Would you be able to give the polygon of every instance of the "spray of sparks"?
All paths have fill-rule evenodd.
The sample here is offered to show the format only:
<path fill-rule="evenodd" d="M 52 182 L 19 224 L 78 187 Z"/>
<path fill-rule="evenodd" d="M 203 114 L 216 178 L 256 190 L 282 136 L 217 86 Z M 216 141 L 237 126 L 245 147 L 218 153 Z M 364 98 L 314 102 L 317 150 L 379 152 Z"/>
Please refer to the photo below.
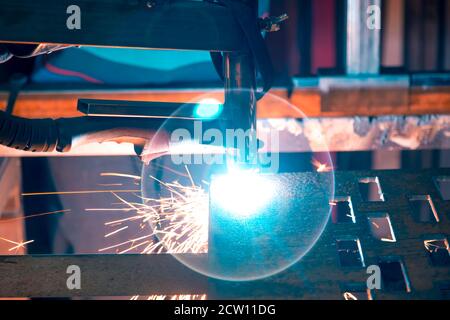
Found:
<path fill-rule="evenodd" d="M 100 249 L 99 252 L 115 249 L 117 253 L 122 254 L 138 249 L 141 254 L 168 253 L 172 254 L 187 253 L 207 253 L 208 209 L 208 195 L 204 187 L 195 184 L 187 167 L 186 171 L 189 178 L 190 184 L 186 186 L 178 181 L 164 182 L 150 175 L 150 178 L 158 183 L 164 190 L 165 195 L 158 198 L 142 198 L 137 202 L 130 202 L 113 191 L 112 193 L 124 207 L 115 209 L 97 208 L 86 209 L 86 211 L 122 211 L 126 212 L 133 211 L 137 213 L 133 216 L 106 222 L 105 226 L 115 228 L 106 234 L 104 238 L 109 238 L 127 229 L 130 222 L 139 222 L 142 229 L 148 226 L 152 227 L 147 235 L 134 238 Z M 140 180 L 139 176 L 117 174 L 117 176 Z M 114 176 L 113 172 L 101 176 Z M 208 182 L 202 181 L 203 186 Z"/>
<path fill-rule="evenodd" d="M 143 236 L 136 237 L 98 250 L 102 252 L 115 249 L 116 253 L 122 254 L 137 250 L 142 254 L 154 254 L 167 253 L 171 254 L 190 253 L 206 253 L 208 237 L 208 195 L 205 188 L 209 184 L 203 180 L 201 185 L 196 185 L 187 167 L 185 173 L 168 170 L 190 180 L 190 185 L 185 185 L 176 180 L 171 182 L 164 182 L 152 176 L 150 178 L 157 182 L 165 191 L 166 196 L 155 198 L 148 198 L 140 197 L 139 201 L 134 202 L 128 201 L 120 194 L 136 194 L 142 190 L 137 189 L 121 190 L 88 190 L 22 193 L 22 196 L 63 195 L 71 195 L 105 193 L 110 193 L 115 196 L 123 208 L 96 208 L 84 209 L 88 211 L 109 211 L 136 212 L 133 216 L 107 222 L 106 226 L 112 228 L 104 237 L 111 238 L 128 229 L 131 222 L 139 222 L 141 230 L 150 226 L 151 231 Z M 144 297 L 132 295 L 131 300 L 204 300 L 208 297 L 204 294 L 198 295 L 178 294 L 169 296 L 161 295 L 152 295 Z M 9 252 L 18 253 L 20 249 L 25 249 L 26 245 L 35 241 L 15 241 L 1 237 L 0 240 L 11 244 Z M 134 179 L 136 186 L 140 184 L 141 177 L 122 173 L 107 172 L 100 175 L 104 177 L 117 177 Z M 48 215 L 70 213 L 70 209 L 42 213 L 9 219 L 7 221 L 20 220 Z M 122 186 L 122 183 L 100 184 L 100 186 Z"/>
<path fill-rule="evenodd" d="M 113 229 L 103 237 L 112 238 L 128 228 L 130 222 L 139 223 L 141 230 L 150 226 L 148 234 L 133 238 L 98 250 L 102 252 L 114 249 L 117 253 L 122 254 L 137 250 L 142 254 L 153 254 L 168 253 L 172 254 L 189 253 L 206 253 L 208 241 L 208 217 L 209 213 L 207 192 L 204 187 L 209 184 L 203 180 L 201 186 L 195 183 L 187 167 L 185 167 L 186 173 L 178 173 L 183 177 L 188 178 L 190 184 L 186 185 L 176 180 L 171 182 L 164 182 L 152 176 L 148 177 L 161 186 L 163 196 L 156 198 L 140 197 L 140 201 L 134 202 L 129 201 L 115 193 L 111 192 L 123 206 L 119 208 L 90 208 L 85 211 L 112 211 L 135 212 L 133 216 L 106 222 L 105 225 Z M 150 300 L 205 300 L 207 295 L 187 295 L 179 294 L 174 296 L 152 295 L 147 297 L 133 296 L 131 300 L 145 299 Z M 100 176 L 114 176 L 133 179 L 140 182 L 141 177 L 116 173 L 104 173 Z"/>

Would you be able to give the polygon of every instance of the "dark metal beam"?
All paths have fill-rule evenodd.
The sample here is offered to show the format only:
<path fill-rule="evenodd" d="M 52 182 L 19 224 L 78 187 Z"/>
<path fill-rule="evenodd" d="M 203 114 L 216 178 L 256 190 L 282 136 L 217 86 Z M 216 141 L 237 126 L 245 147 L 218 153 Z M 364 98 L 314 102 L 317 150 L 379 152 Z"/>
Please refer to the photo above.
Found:
<path fill-rule="evenodd" d="M 79 99 L 78 102 L 78 110 L 84 114 L 89 116 L 106 117 L 125 117 L 148 118 L 158 118 L 162 119 L 171 118 L 182 118 L 187 119 L 198 120 L 202 117 L 195 116 L 195 112 L 198 104 L 190 103 L 153 102 L 133 101 L 107 100 Z"/>
<path fill-rule="evenodd" d="M 207 278 L 202 276 L 186 267 L 179 262 L 171 255 L 161 254 L 163 255 L 82 255 L 52 256 L 0 256 L 0 297 L 45 297 L 90 296 L 123 296 L 161 294 L 165 295 L 180 294 L 207 293 Z M 70 274 L 65 273 L 69 265 L 78 265 L 81 270 L 81 290 L 69 290 L 65 284 Z M 199 255 L 194 258 L 205 259 L 203 255 Z"/>
<path fill-rule="evenodd" d="M 165 49 L 223 51 L 232 51 L 244 49 L 244 36 L 228 8 L 209 2 L 183 0 L 179 1 L 140 1 L 118 0 L 62 0 L 58 1 L 44 0 L 26 0 L 16 1 L 0 0 L 0 42 L 45 43 L 123 47 Z M 69 30 L 65 24 L 70 15 L 65 12 L 70 5 L 78 5 L 81 10 L 81 30 Z"/>

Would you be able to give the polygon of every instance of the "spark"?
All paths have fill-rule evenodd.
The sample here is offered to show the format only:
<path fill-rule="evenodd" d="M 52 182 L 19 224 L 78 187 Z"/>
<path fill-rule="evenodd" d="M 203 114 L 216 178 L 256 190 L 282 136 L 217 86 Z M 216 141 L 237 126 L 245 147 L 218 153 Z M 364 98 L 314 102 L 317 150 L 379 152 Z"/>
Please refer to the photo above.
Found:
<path fill-rule="evenodd" d="M 100 252 L 113 250 L 118 254 L 123 254 L 138 250 L 139 254 L 184 253 L 207 253 L 208 235 L 209 201 L 208 194 L 204 187 L 209 185 L 206 181 L 201 181 L 200 185 L 196 184 L 188 168 L 185 166 L 185 173 L 177 172 L 179 176 L 188 181 L 187 186 L 177 180 L 166 182 L 152 176 L 148 177 L 160 185 L 162 192 L 160 196 L 155 198 L 141 197 L 135 191 L 134 196 L 139 197 L 139 201 L 130 201 L 115 191 L 109 191 L 119 202 L 122 207 L 114 208 L 88 208 L 84 211 L 104 211 L 135 212 L 135 214 L 105 222 L 105 226 L 118 228 L 104 235 L 105 239 L 119 234 L 133 224 L 139 223 L 140 231 L 146 228 L 150 229 L 142 236 L 123 241 L 98 250 Z M 154 295 L 143 297 L 149 300 L 205 300 L 207 295 L 185 295 L 179 294 L 174 296 Z M 110 173 L 103 173 L 102 176 L 116 176 L 133 179 L 138 176 Z M 140 300 L 140 295 L 134 295 L 129 300 Z"/>
<path fill-rule="evenodd" d="M 14 221 L 23 221 L 27 219 L 39 217 L 56 214 L 63 213 L 67 213 L 71 212 L 71 209 L 63 209 L 65 210 L 60 210 L 48 212 L 33 214 L 28 215 L 15 218 L 4 219 L 0 220 L 0 224 L 9 222 Z M 18 253 L 20 249 L 25 249 L 25 246 L 29 244 L 34 242 L 34 240 L 22 241 L 18 242 L 1 237 L 0 236 L 0 240 L 13 244 L 14 246 L 8 249 L 9 253 L 10 252 L 15 250 L 15 254 L 17 254 Z"/>
<path fill-rule="evenodd" d="M 169 193 L 169 196 L 158 199 L 145 199 L 146 207 L 143 215 L 144 221 L 148 221 L 154 228 L 154 234 L 160 241 L 154 245 L 144 249 L 144 253 L 151 253 L 159 250 L 160 246 L 164 246 L 168 253 L 203 253 L 207 251 L 208 206 L 208 196 L 205 190 L 200 186 L 195 185 L 188 170 L 187 171 L 191 180 L 192 186 L 187 187 L 176 181 L 169 183 L 162 183 Z"/>
<path fill-rule="evenodd" d="M 129 208 L 86 208 L 85 211 L 122 211 L 127 212 L 132 211 L 137 209 Z"/>
<path fill-rule="evenodd" d="M 110 176 L 121 177 L 134 179 L 139 180 L 141 180 L 141 177 L 136 175 L 125 174 L 109 172 L 103 172 L 105 173 L 100 173 L 100 176 Z"/>
<path fill-rule="evenodd" d="M 124 229 L 128 229 L 128 226 L 125 226 L 121 228 L 109 233 L 104 236 L 106 238 L 118 233 L 121 231 L 126 230 Z"/>
<path fill-rule="evenodd" d="M 12 251 L 17 249 L 18 250 L 22 248 L 23 248 L 24 250 L 26 245 L 34 242 L 34 240 L 28 240 L 30 241 L 21 242 L 16 245 L 16 246 L 9 249 L 8 250 L 8 251 Z"/>
<path fill-rule="evenodd" d="M 152 237 L 152 234 L 135 239 L 133 239 L 120 243 L 104 248 L 97 250 L 100 252 L 106 251 L 112 249 L 128 244 L 132 244 L 137 241 Z"/>
<path fill-rule="evenodd" d="M 60 210 L 42 213 L 35 214 L 29 215 L 22 217 L 12 218 L 8 219 L 0 220 L 0 223 L 7 222 L 9 222 L 19 220 L 24 220 L 32 218 L 38 217 L 55 214 L 62 213 L 66 213 L 71 212 L 71 209 L 63 209 L 65 210 Z"/>
<path fill-rule="evenodd" d="M 378 230 L 380 227 L 377 223 L 373 222 L 372 223 Z"/>
<path fill-rule="evenodd" d="M 151 163 L 149 164 L 155 167 L 165 169 L 163 170 L 168 171 L 176 174 L 183 177 L 188 177 L 188 174 L 185 173 L 180 171 L 174 170 L 174 169 L 167 166 L 162 165 L 155 163 Z"/>
<path fill-rule="evenodd" d="M 140 190 L 139 190 L 133 189 L 135 190 L 85 190 L 75 191 L 47 192 L 27 193 L 22 193 L 22 196 L 32 196 L 51 195 L 64 195 L 85 194 L 106 193 L 133 193 L 140 192 Z"/>
<path fill-rule="evenodd" d="M 322 163 L 318 160 L 317 159 L 313 159 L 312 162 L 311 162 L 316 169 L 317 172 L 331 172 L 333 170 L 332 166 L 330 166 L 326 163 Z"/>
<path fill-rule="evenodd" d="M 136 245 L 132 246 L 127 249 L 118 252 L 119 254 L 123 254 L 135 249 L 142 246 L 147 244 L 150 243 L 150 240 L 146 240 L 148 241 L 145 241 Z"/>
<path fill-rule="evenodd" d="M 134 216 L 117 220 L 106 222 L 105 225 L 112 225 L 112 226 L 123 223 L 123 222 L 130 221 L 141 220 L 143 216 L 137 215 L 135 216 Z"/>
<path fill-rule="evenodd" d="M 100 252 L 116 248 L 120 254 L 139 248 L 141 254 L 159 253 L 163 252 L 172 253 L 205 253 L 207 249 L 208 219 L 208 194 L 203 187 L 196 184 L 188 168 L 184 167 L 187 173 L 182 175 L 189 179 L 189 184 L 185 185 L 177 181 L 165 182 L 153 176 L 148 177 L 161 185 L 166 194 L 158 198 L 142 198 L 142 202 L 135 202 L 129 201 L 115 192 L 110 192 L 125 206 L 121 208 L 114 208 L 110 210 L 129 211 L 136 211 L 135 215 L 106 222 L 106 226 L 118 226 L 122 224 L 136 222 L 141 223 L 141 229 L 147 226 L 151 227 L 150 233 L 143 237 L 122 242 L 99 250 Z M 126 227 L 122 227 L 109 233 L 105 237 L 121 232 Z M 90 208 L 85 211 L 106 211 L 108 208 Z M 131 175 L 123 175 L 119 176 L 135 177 Z M 115 175 L 113 172 L 107 175 Z"/>
<path fill-rule="evenodd" d="M 17 253 L 19 249 L 25 249 L 25 247 L 26 245 L 31 243 L 35 240 L 23 241 L 18 242 L 1 237 L 0 236 L 0 240 L 2 240 L 9 243 L 13 244 L 14 246 L 8 249 L 9 252 L 16 250 L 16 254 Z"/>

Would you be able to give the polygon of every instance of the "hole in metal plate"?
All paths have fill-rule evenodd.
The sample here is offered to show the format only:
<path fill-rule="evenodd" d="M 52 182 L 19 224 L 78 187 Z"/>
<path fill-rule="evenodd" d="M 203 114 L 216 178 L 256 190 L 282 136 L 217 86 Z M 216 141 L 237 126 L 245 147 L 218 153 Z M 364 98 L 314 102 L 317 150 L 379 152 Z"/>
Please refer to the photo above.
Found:
<path fill-rule="evenodd" d="M 368 220 L 371 233 L 373 237 L 381 241 L 386 242 L 396 242 L 396 238 L 394 232 L 389 215 L 390 214 L 384 213 L 374 213 L 369 215 Z"/>
<path fill-rule="evenodd" d="M 364 267 L 365 265 L 362 251 L 359 239 L 343 239 L 336 241 L 337 247 L 340 263 L 342 267 Z"/>
<path fill-rule="evenodd" d="M 331 207 L 331 214 L 333 223 L 337 224 L 338 223 L 356 223 L 356 221 L 352 204 L 350 197 L 341 197 L 336 199 L 330 203 Z"/>
<path fill-rule="evenodd" d="M 443 200 L 448 201 L 450 201 L 450 177 L 448 176 L 442 176 L 434 179 L 435 183 L 436 186 Z"/>
<path fill-rule="evenodd" d="M 385 200 L 378 177 L 366 177 L 368 178 L 363 178 L 359 180 L 359 190 L 362 197 L 363 201 L 370 202 L 384 202 Z"/>
<path fill-rule="evenodd" d="M 382 282 L 382 286 L 383 290 L 390 291 L 402 291 L 411 292 L 411 289 L 408 277 L 407 276 L 405 267 L 402 261 L 389 259 L 387 260 L 383 260 L 378 264 L 380 268 L 381 272 Z"/>
<path fill-rule="evenodd" d="M 446 266 L 450 265 L 450 248 L 448 240 L 446 237 L 436 237 L 432 239 L 425 240 L 424 243 L 425 248 L 429 254 L 431 262 L 434 266 Z"/>
<path fill-rule="evenodd" d="M 413 217 L 417 222 L 426 223 L 434 223 L 439 222 L 439 217 L 432 200 L 430 195 L 416 195 L 409 198 L 410 206 L 412 211 Z"/>

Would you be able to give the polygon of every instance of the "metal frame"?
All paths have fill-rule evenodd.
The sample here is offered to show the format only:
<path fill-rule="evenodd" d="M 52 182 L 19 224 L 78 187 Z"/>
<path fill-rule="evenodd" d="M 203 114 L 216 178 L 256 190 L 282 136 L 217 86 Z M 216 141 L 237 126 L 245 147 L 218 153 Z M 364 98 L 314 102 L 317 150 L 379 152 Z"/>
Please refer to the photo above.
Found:
<path fill-rule="evenodd" d="M 245 40 L 240 28 L 228 8 L 208 1 L 135 1 L 113 0 L 81 0 L 73 1 L 29 0 L 15 1 L 1 0 L 0 4 L 2 8 L 0 15 L 0 42 L 35 43 L 49 43 L 73 45 L 86 45 L 120 47 L 130 47 L 154 49 L 200 50 L 215 51 L 237 51 L 245 49 Z M 66 11 L 69 6 L 74 4 L 79 6 L 81 10 L 81 30 L 69 30 L 66 25 L 66 21 L 69 16 Z"/>
<path fill-rule="evenodd" d="M 101 0 L 91 1 L 85 0 L 77 1 L 76 5 L 80 8 L 82 22 L 79 30 L 70 30 L 65 23 L 69 16 L 66 12 L 68 7 L 75 4 L 66 0 L 56 2 L 43 0 L 37 1 L 26 0 L 19 3 L 0 1 L 2 8 L 0 15 L 0 42 L 27 43 L 52 43 L 66 45 L 84 45 L 130 47 L 153 49 L 224 51 L 223 68 L 223 77 L 225 81 L 225 100 L 224 117 L 231 117 L 225 128 L 241 129 L 245 132 L 255 133 L 256 127 L 256 100 L 255 96 L 256 78 L 256 71 L 244 32 L 229 8 L 220 4 L 207 1 L 145 1 Z M 108 131 L 108 139 L 124 126 L 131 132 L 135 129 L 159 127 L 152 119 L 138 118 L 131 121 L 125 117 L 118 121 L 117 116 L 94 121 L 85 117 L 74 119 L 59 119 L 60 135 L 56 151 L 69 151 L 74 140 L 99 130 Z M 238 161 L 247 163 L 256 157 L 256 148 L 250 148 L 251 140 L 256 140 L 256 134 L 250 134 L 250 139 L 240 153 Z M 160 112 L 163 103 L 152 103 L 159 108 L 154 112 Z M 173 108 L 173 104 L 165 104 L 167 108 Z M 102 102 L 90 101 L 91 105 Z M 125 102 L 123 108 L 131 103 Z M 186 126 L 184 121 L 179 127 Z M 138 138 L 143 138 L 140 132 Z M 158 118 L 162 115 L 156 114 Z"/>
<path fill-rule="evenodd" d="M 343 293 L 357 287 L 364 287 L 368 275 L 365 268 L 344 268 L 340 266 L 335 244 L 336 239 L 356 238 L 360 241 L 366 266 L 372 265 L 393 257 L 401 259 L 409 280 L 411 292 L 372 291 L 371 295 L 376 299 L 441 299 L 441 289 L 450 283 L 449 267 L 436 267 L 431 264 L 423 242 L 427 236 L 438 235 L 450 236 L 450 201 L 443 201 L 433 179 L 439 177 L 450 177 L 450 168 L 415 172 L 397 171 L 336 172 L 336 197 L 351 197 L 356 220 L 356 224 L 334 224 L 330 222 L 316 245 L 302 260 L 289 269 L 271 278 L 259 281 L 238 283 L 217 281 L 203 277 L 186 268 L 169 255 L 138 255 L 44 256 L 0 256 L 0 296 L 112 296 L 164 294 L 208 294 L 208 298 L 262 298 L 343 299 Z M 441 221 L 435 224 L 419 223 L 413 220 L 408 197 L 414 195 L 430 195 Z M 397 242 L 381 242 L 371 236 L 367 218 L 369 213 L 385 212 L 389 214 Z M 369 177 L 378 177 L 386 202 L 364 202 L 359 191 L 359 180 Z M 79 265 L 83 272 L 82 289 L 69 291 L 66 286 L 66 268 L 73 264 Z M 321 173 L 295 173 L 298 182 L 319 179 Z M 197 259 L 206 259 L 206 255 L 198 255 Z"/>

